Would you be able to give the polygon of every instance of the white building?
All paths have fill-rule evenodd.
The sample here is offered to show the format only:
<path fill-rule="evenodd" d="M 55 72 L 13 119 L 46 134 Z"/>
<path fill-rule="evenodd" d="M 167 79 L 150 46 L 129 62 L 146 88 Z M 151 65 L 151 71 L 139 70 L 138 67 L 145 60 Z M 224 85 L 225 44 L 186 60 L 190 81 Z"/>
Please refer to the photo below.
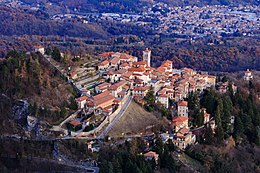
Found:
<path fill-rule="evenodd" d="M 248 81 L 253 79 L 253 75 L 251 71 L 248 69 L 247 70 L 244 75 L 244 80 Z"/>
<path fill-rule="evenodd" d="M 157 102 L 160 102 L 164 107 L 168 109 L 169 105 L 169 101 L 168 96 L 167 94 L 162 94 L 157 97 Z"/>
<path fill-rule="evenodd" d="M 182 116 L 188 118 L 188 102 L 186 101 L 179 101 L 177 105 L 178 107 L 178 116 Z"/>
<path fill-rule="evenodd" d="M 143 51 L 143 61 L 146 62 L 147 66 L 151 67 L 150 66 L 151 56 L 151 49 L 150 51 L 147 47 L 145 51 Z"/>
<path fill-rule="evenodd" d="M 36 49 L 34 51 L 37 53 L 38 52 L 42 54 L 43 56 L 45 53 L 45 48 L 42 46 L 35 46 L 34 48 Z"/>

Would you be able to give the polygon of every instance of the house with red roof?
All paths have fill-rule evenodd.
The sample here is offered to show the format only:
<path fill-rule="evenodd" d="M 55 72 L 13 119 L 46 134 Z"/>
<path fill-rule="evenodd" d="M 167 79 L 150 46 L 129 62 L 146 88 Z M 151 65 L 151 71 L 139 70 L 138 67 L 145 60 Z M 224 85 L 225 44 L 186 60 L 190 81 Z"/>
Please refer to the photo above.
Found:
<path fill-rule="evenodd" d="M 148 86 L 144 86 L 146 87 L 135 87 L 132 92 L 133 96 L 142 97 L 142 98 L 146 96 L 147 92 L 148 92 L 150 87 Z"/>
<path fill-rule="evenodd" d="M 128 62 L 124 62 L 124 63 L 119 65 L 119 69 L 123 69 L 127 70 L 131 67 L 129 63 Z"/>
<path fill-rule="evenodd" d="M 181 116 L 174 116 L 172 119 L 171 125 L 173 129 L 175 132 L 182 128 L 187 127 L 188 127 L 188 118 Z"/>
<path fill-rule="evenodd" d="M 70 75 L 71 79 L 76 79 L 78 76 L 76 72 L 75 71 L 71 71 L 70 73 L 69 71 L 69 77 Z"/>
<path fill-rule="evenodd" d="M 115 98 L 109 91 L 105 91 L 107 92 L 104 92 L 100 94 L 93 97 L 94 108 L 96 109 L 99 108 L 103 109 L 108 107 L 114 105 L 114 102 Z"/>
<path fill-rule="evenodd" d="M 172 120 L 171 125 L 174 131 L 173 143 L 178 147 L 181 149 L 185 149 L 188 145 L 195 143 L 196 139 L 196 136 L 191 133 L 188 123 L 188 118 L 181 116 L 174 116 Z"/>
<path fill-rule="evenodd" d="M 38 52 L 42 54 L 43 56 L 45 53 L 45 48 L 42 46 L 34 46 L 34 51 L 37 53 Z"/>
<path fill-rule="evenodd" d="M 72 120 L 68 123 L 67 124 L 68 129 L 72 130 L 73 131 L 77 131 L 81 129 L 82 127 L 81 121 L 80 123 L 78 120 L 74 119 Z"/>
<path fill-rule="evenodd" d="M 160 155 L 155 152 L 151 151 L 150 151 L 144 154 L 145 161 L 146 160 L 150 160 L 154 159 L 157 164 L 158 162 L 159 156 Z"/>
<path fill-rule="evenodd" d="M 119 93 L 124 89 L 125 89 L 124 91 L 125 93 L 127 88 L 129 88 L 125 85 L 127 85 L 127 82 L 123 80 L 121 81 L 120 81 L 112 85 L 111 85 L 109 89 L 114 97 L 118 97 L 118 93 Z"/>
<path fill-rule="evenodd" d="M 156 97 L 156 101 L 158 104 L 158 102 L 162 104 L 164 107 L 168 109 L 169 105 L 169 98 L 168 94 L 164 93 L 166 94 L 160 94 Z"/>
<path fill-rule="evenodd" d="M 105 60 L 101 62 L 98 64 L 98 69 L 101 70 L 105 70 L 109 68 L 109 66 L 110 62 L 107 60 Z"/>
<path fill-rule="evenodd" d="M 102 83 L 95 87 L 96 94 L 97 93 L 99 93 L 107 91 L 111 85 L 110 83 L 105 82 L 103 83 Z"/>
<path fill-rule="evenodd" d="M 196 141 L 196 136 L 193 134 L 192 133 L 189 128 L 184 127 L 184 128 L 179 129 L 174 135 L 173 139 L 173 143 L 176 144 L 174 145 L 181 149 L 185 149 L 188 146 L 195 143 Z"/>
<path fill-rule="evenodd" d="M 107 59 L 111 57 L 112 54 L 113 56 L 114 52 L 104 52 L 98 55 L 98 56 L 103 59 Z"/>
<path fill-rule="evenodd" d="M 84 96 L 80 96 L 82 97 L 76 98 L 76 102 L 77 104 L 79 109 L 85 108 L 84 107 L 86 103 L 89 98 L 90 97 Z"/>

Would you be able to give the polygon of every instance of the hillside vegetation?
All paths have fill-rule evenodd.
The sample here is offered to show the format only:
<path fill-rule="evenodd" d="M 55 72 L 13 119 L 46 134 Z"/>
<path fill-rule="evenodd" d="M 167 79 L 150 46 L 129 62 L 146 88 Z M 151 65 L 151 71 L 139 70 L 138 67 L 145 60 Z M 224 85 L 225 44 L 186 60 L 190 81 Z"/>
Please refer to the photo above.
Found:
<path fill-rule="evenodd" d="M 111 130 L 109 134 L 110 135 L 121 135 L 122 133 L 129 134 L 135 134 L 145 131 L 145 128 L 148 126 L 155 125 L 159 124 L 159 120 L 151 113 L 146 111 L 136 103 L 134 102 L 132 102 L 121 119 L 119 119 L 119 120 Z"/>
<path fill-rule="evenodd" d="M 110 35 L 104 31 L 101 26 L 92 23 L 90 24 L 83 24 L 77 21 L 71 22 L 56 22 L 48 19 L 48 15 L 40 11 L 32 12 L 33 11 L 26 12 L 22 10 L 14 9 L 2 6 L 0 6 L 0 27 L 1 35 L 11 36 L 14 35 L 39 35 L 46 36 L 50 35 L 63 36 L 87 37 L 94 39 L 103 39 Z"/>
<path fill-rule="evenodd" d="M 70 98 L 72 98 L 74 92 L 71 86 L 61 79 L 58 73 L 53 69 L 49 65 L 40 54 L 35 54 L 27 55 L 24 53 L 20 53 L 16 51 L 12 51 L 7 54 L 7 59 L 0 61 L 0 93 L 7 98 L 5 102 L 1 102 L 0 111 L 1 118 L 11 118 L 9 109 L 5 109 L 8 107 L 11 107 L 16 100 L 23 99 L 27 99 L 31 105 L 30 111 L 33 116 L 37 116 L 52 123 L 57 121 L 63 118 L 67 115 L 66 107 L 69 107 L 70 103 Z"/>

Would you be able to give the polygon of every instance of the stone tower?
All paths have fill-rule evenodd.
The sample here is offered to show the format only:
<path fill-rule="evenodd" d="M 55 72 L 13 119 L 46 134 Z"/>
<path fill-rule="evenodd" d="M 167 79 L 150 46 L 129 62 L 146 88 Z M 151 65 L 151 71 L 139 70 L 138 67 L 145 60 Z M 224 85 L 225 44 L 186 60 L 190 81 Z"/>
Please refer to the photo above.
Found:
<path fill-rule="evenodd" d="M 150 51 L 147 47 L 143 52 L 143 61 L 146 62 L 147 66 L 149 66 L 150 68 L 151 54 L 151 49 Z"/>

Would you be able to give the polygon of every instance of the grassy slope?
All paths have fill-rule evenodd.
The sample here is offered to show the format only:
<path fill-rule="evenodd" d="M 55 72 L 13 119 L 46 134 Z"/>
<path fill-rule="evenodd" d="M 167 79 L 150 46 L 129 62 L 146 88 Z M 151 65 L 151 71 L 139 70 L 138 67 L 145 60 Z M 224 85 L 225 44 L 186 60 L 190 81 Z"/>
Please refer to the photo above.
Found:
<path fill-rule="evenodd" d="M 151 113 L 146 111 L 136 103 L 134 102 L 132 102 L 127 110 L 123 116 L 115 125 L 110 132 L 109 135 L 120 135 L 123 133 L 129 133 L 134 134 L 139 133 L 142 131 L 144 131 L 147 126 L 154 125 L 159 123 L 159 120 Z"/>

